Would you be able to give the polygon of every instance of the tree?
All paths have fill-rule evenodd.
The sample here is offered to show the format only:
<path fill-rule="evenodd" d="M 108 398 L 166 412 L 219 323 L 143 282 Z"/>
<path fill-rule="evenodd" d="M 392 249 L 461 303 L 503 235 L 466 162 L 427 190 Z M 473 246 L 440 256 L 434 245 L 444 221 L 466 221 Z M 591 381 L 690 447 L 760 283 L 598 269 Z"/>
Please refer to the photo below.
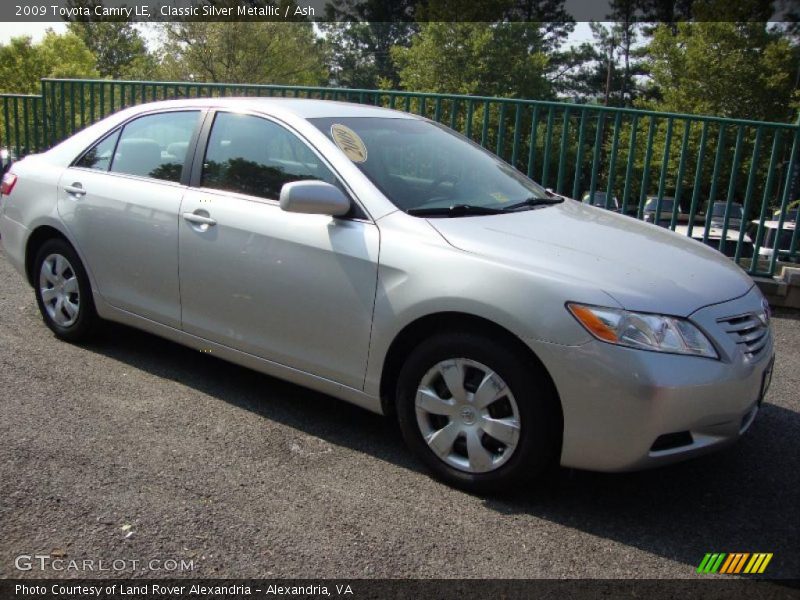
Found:
<path fill-rule="evenodd" d="M 647 64 L 641 57 L 641 51 L 634 46 L 637 39 L 637 24 L 633 21 L 617 21 L 608 26 L 601 23 L 589 23 L 595 40 L 593 44 L 585 43 L 575 52 L 583 52 L 584 61 L 571 77 L 567 87 L 567 94 L 580 101 L 598 103 L 615 106 L 631 106 L 642 91 L 636 80 L 648 73 Z"/>
<path fill-rule="evenodd" d="M 318 85 L 325 81 L 326 73 L 323 43 L 315 37 L 311 23 L 303 22 L 286 23 L 261 21 L 243 22 L 223 22 L 173 22 L 164 24 L 163 58 L 160 67 L 161 77 L 174 80 L 240 83 L 262 83 L 296 85 Z"/>
<path fill-rule="evenodd" d="M 103 77 L 115 79 L 151 79 L 157 62 L 149 53 L 143 38 L 133 24 L 128 22 L 93 22 L 75 21 L 68 24 L 68 30 L 81 38 L 84 43 L 96 56 L 98 73 Z"/>
<path fill-rule="evenodd" d="M 489 31 L 491 22 L 498 25 L 494 37 L 498 43 L 506 31 L 521 32 L 522 40 L 514 40 L 513 52 L 525 52 L 540 59 L 547 55 L 548 77 L 554 85 L 570 69 L 575 58 L 573 54 L 559 51 L 575 24 L 564 9 L 564 0 L 493 0 L 477 3 L 466 0 L 402 0 L 398 2 L 383 0 L 335 0 L 328 6 L 328 16 L 333 22 L 320 26 L 331 49 L 331 81 L 338 85 L 353 87 L 373 87 L 395 88 L 402 84 L 398 56 L 412 57 L 404 51 L 415 42 L 421 49 L 427 43 L 420 43 L 419 33 L 425 29 L 429 38 L 441 39 L 437 32 L 446 32 L 447 23 L 460 23 L 451 29 L 469 35 L 470 31 Z M 447 45 L 447 52 L 453 51 L 452 45 Z M 514 66 L 519 67 L 523 61 L 518 61 Z M 516 26 L 507 29 L 511 22 Z M 489 56 L 486 63 L 493 62 Z"/>
<path fill-rule="evenodd" d="M 148 52 L 146 44 L 140 33 L 131 22 L 112 19 L 101 19 L 79 15 L 68 23 L 68 30 L 78 36 L 95 55 L 97 62 L 97 69 L 102 77 L 117 79 L 150 79 L 156 64 L 154 57 Z M 93 16 L 95 7 L 104 5 L 102 0 L 67 0 L 67 6 L 72 9 L 88 9 Z"/>
<path fill-rule="evenodd" d="M 573 30 L 575 25 L 573 17 L 565 10 L 565 0 L 513 0 L 503 16 L 504 20 L 513 21 L 533 22 L 539 24 L 542 44 L 541 49 L 550 55 L 553 63 L 558 64 L 560 58 L 561 47 Z"/>
<path fill-rule="evenodd" d="M 26 36 L 13 38 L 7 45 L 0 45 L 0 79 L 3 83 L 4 91 L 8 93 L 40 93 L 40 79 L 48 77 L 69 78 L 94 78 L 98 76 L 95 57 L 78 36 L 71 33 L 57 34 L 49 30 L 39 44 L 33 44 L 31 38 Z"/>
<path fill-rule="evenodd" d="M 785 121 L 795 119 L 796 115 L 793 105 L 795 55 L 787 39 L 770 30 L 767 22 L 726 22 L 700 21 L 679 23 L 675 34 L 665 25 L 656 29 L 647 50 L 651 60 L 652 80 L 659 98 L 646 104 L 650 107 L 660 110 L 709 114 L 726 117 L 737 117 L 760 120 Z M 710 10 L 716 2 L 707 2 L 705 7 Z"/>
<path fill-rule="evenodd" d="M 417 24 L 399 21 L 373 21 L 369 22 L 331 22 L 320 24 L 329 49 L 330 65 L 330 82 L 337 86 L 359 88 L 397 87 L 400 82 L 399 72 L 391 54 L 392 48 L 409 46 L 413 34 L 418 30 Z"/>
<path fill-rule="evenodd" d="M 658 25 L 666 25 L 674 34 L 677 30 L 677 23 L 690 20 L 693 16 L 693 6 L 696 0 L 634 0 L 643 14 L 641 21 L 647 23 L 644 28 L 645 35 L 649 37 Z M 728 17 L 733 3 L 729 3 L 725 12 L 721 13 Z"/>
<path fill-rule="evenodd" d="M 553 96 L 552 87 L 547 77 L 549 70 L 549 58 L 541 49 L 542 38 L 538 23 L 429 22 L 422 25 L 419 35 L 414 38 L 409 48 L 394 47 L 392 56 L 400 68 L 401 85 L 407 89 L 420 91 L 534 98 L 549 98 Z"/>
<path fill-rule="evenodd" d="M 330 66 L 330 80 L 334 85 L 359 88 L 397 87 L 400 80 L 398 71 L 391 55 L 391 48 L 398 46 L 409 46 L 412 36 L 420 29 L 413 20 L 416 10 L 417 0 L 388 1 L 384 0 L 335 0 L 326 7 L 329 23 L 319 23 L 329 49 Z"/>

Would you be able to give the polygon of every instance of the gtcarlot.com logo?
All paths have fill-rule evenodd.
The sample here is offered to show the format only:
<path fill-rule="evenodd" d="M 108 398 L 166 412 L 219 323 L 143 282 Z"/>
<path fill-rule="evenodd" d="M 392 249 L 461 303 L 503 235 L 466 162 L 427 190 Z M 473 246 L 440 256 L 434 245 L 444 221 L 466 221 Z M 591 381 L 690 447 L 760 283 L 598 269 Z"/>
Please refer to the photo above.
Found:
<path fill-rule="evenodd" d="M 707 553 L 704 557 L 697 569 L 697 573 L 710 574 L 762 574 L 766 569 L 773 556 L 773 553 Z"/>
<path fill-rule="evenodd" d="M 16 557 L 14 563 L 16 569 L 20 571 L 29 571 L 33 570 L 63 572 L 125 572 L 148 571 L 174 572 L 193 571 L 195 567 L 193 560 L 177 559 L 170 558 L 145 560 L 133 559 L 83 559 L 69 558 L 47 554 L 24 554 Z"/>

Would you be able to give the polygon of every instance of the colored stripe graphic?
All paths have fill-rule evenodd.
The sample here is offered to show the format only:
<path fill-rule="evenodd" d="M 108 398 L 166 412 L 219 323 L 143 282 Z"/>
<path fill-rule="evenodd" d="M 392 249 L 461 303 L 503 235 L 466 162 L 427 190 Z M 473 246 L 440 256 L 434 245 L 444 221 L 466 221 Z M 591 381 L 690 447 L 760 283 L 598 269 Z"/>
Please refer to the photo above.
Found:
<path fill-rule="evenodd" d="M 726 556 L 726 553 L 707 553 L 701 563 L 697 570 L 698 573 L 716 573 Z"/>
<path fill-rule="evenodd" d="M 731 566 L 739 556 L 736 554 L 729 554 L 727 557 L 720 570 L 720 573 L 727 573 Z"/>
<path fill-rule="evenodd" d="M 759 574 L 764 572 L 768 563 L 770 562 L 773 555 L 772 553 L 754 553 L 751 559 L 744 571 L 747 574 Z"/>
<path fill-rule="evenodd" d="M 750 555 L 749 553 L 733 553 L 729 555 L 728 560 L 727 560 L 720 571 L 720 573 L 729 574 L 739 573 L 744 566 L 745 562 Z"/>
<path fill-rule="evenodd" d="M 730 568 L 732 563 L 734 562 L 738 555 L 736 554 L 729 554 L 727 558 L 720 569 L 720 573 L 727 573 Z"/>
<path fill-rule="evenodd" d="M 773 557 L 773 553 L 706 553 L 703 559 L 697 569 L 697 573 L 710 574 L 718 573 L 723 574 L 762 574 Z"/>
<path fill-rule="evenodd" d="M 734 573 L 740 573 L 747 559 L 751 555 L 748 553 L 743 553 L 741 556 L 740 560 L 738 561 L 734 570 L 731 571 Z"/>
<path fill-rule="evenodd" d="M 706 553 L 703 559 L 697 569 L 697 573 L 704 573 L 708 562 L 709 562 L 711 555 L 712 554 Z"/>

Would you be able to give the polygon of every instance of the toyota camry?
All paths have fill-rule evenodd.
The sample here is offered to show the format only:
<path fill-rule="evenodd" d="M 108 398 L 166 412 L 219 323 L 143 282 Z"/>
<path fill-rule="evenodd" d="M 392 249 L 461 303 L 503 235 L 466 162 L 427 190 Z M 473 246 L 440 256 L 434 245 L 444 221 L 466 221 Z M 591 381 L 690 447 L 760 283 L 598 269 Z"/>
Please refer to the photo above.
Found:
<path fill-rule="evenodd" d="M 719 252 L 662 228 L 553 194 L 456 132 L 425 118 L 381 108 L 303 99 L 220 98 L 166 101 L 125 108 L 48 150 L 15 163 L 1 181 L 0 230 L 7 257 L 31 285 L 45 324 L 63 341 L 83 342 L 103 319 L 123 323 L 397 419 L 407 444 L 435 475 L 454 485 L 482 493 L 521 485 L 555 464 L 599 471 L 625 471 L 661 465 L 715 450 L 739 438 L 755 419 L 770 380 L 773 351 L 768 306 L 752 279 Z"/>

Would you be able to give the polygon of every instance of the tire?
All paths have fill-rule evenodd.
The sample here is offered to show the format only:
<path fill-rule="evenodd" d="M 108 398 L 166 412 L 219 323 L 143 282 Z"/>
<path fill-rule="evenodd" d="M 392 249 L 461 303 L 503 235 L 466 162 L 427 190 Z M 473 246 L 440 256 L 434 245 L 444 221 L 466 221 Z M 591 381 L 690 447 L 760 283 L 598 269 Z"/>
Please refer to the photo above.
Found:
<path fill-rule="evenodd" d="M 473 493 L 486 494 L 525 488 L 535 479 L 556 465 L 560 453 L 561 433 L 560 405 L 552 382 L 542 366 L 494 339 L 470 333 L 446 333 L 433 336 L 414 349 L 400 371 L 396 391 L 397 417 L 404 439 L 413 452 L 444 482 Z"/>
<path fill-rule="evenodd" d="M 91 337 L 99 320 L 94 305 L 91 288 L 87 274 L 77 254 L 70 244 L 63 239 L 55 238 L 45 242 L 39 250 L 34 263 L 33 283 L 38 306 L 45 323 L 54 333 L 60 339 L 74 343 L 85 341 Z"/>

